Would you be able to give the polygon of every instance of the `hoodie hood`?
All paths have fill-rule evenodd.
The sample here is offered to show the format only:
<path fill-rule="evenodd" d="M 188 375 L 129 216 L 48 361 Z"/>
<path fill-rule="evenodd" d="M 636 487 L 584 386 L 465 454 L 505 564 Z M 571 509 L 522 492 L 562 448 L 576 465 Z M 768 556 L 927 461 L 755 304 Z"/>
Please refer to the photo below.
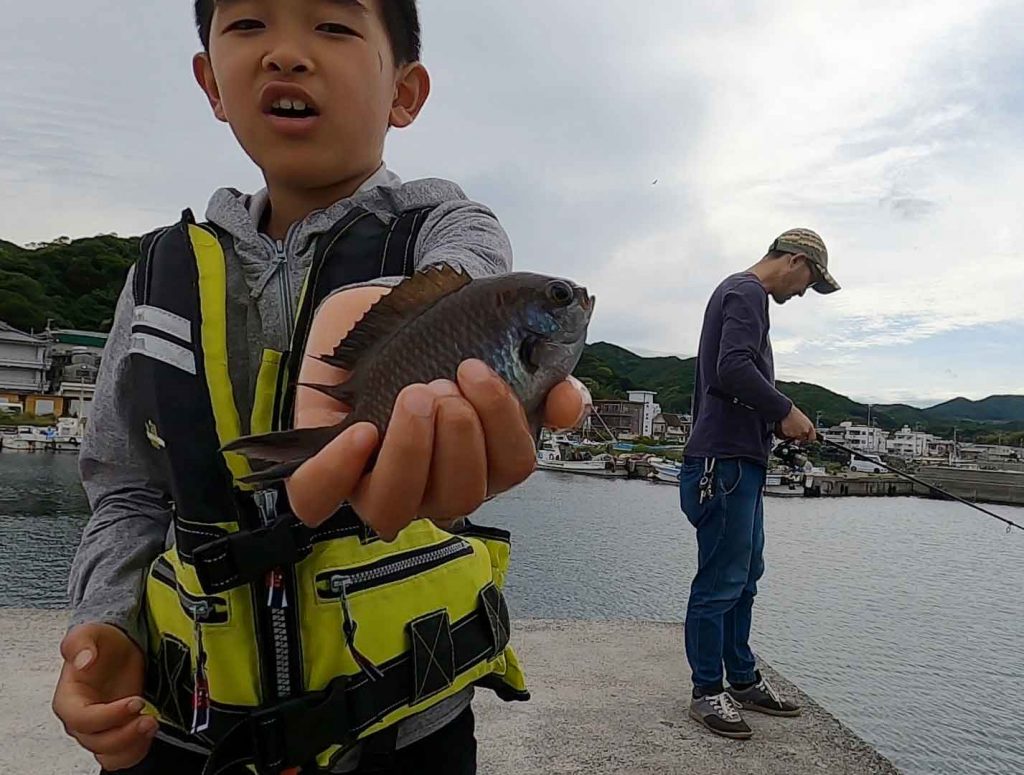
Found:
<path fill-rule="evenodd" d="M 291 226 L 283 243 L 279 246 L 269 237 L 258 230 L 269 202 L 268 190 L 264 188 L 253 194 L 244 194 L 233 188 L 221 188 L 214 193 L 207 207 L 206 218 L 232 236 L 236 253 L 252 298 L 258 299 L 286 256 L 291 261 L 299 260 L 289 268 L 302 276 L 308 264 L 307 248 L 312 240 L 329 230 L 353 205 L 353 200 L 376 188 L 399 188 L 402 184 L 401 179 L 383 164 L 363 183 L 352 197 L 340 200 L 324 210 L 314 211 L 301 221 Z"/>

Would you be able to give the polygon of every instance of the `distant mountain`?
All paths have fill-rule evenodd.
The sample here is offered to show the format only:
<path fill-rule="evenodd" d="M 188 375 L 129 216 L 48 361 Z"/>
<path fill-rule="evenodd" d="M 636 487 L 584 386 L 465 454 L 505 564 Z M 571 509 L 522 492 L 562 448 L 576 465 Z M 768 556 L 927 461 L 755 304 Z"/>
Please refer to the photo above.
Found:
<path fill-rule="evenodd" d="M 574 374 L 589 386 L 596 399 L 624 398 L 629 390 L 649 390 L 657 392 L 657 401 L 666 412 L 689 412 L 697 362 L 695 358 L 663 357 L 643 357 L 614 344 L 600 342 L 588 346 Z M 902 404 L 870 405 L 871 422 L 884 429 L 891 430 L 906 426 L 950 436 L 955 425 L 965 438 L 982 437 L 996 439 L 1005 434 L 1024 431 L 1024 396 L 996 396 L 977 402 L 959 399 L 925 410 Z M 869 407 L 818 385 L 809 383 L 779 381 L 778 388 L 789 397 L 812 419 L 818 419 L 822 425 L 833 425 L 849 420 L 867 423 Z"/>
<path fill-rule="evenodd" d="M 1006 395 L 995 395 L 976 402 L 962 397 L 945 402 L 924 410 L 925 414 L 931 418 L 947 420 L 971 420 L 981 422 L 1012 422 L 1024 420 L 1024 396 Z"/>

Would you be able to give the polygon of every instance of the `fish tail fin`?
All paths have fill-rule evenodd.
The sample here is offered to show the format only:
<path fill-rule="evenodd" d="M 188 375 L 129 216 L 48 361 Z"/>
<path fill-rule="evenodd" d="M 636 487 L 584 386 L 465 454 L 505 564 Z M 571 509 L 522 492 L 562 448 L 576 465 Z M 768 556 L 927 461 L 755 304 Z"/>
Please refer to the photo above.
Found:
<path fill-rule="evenodd" d="M 305 462 L 319 452 L 351 424 L 347 417 L 343 422 L 332 426 L 295 429 L 241 437 L 224 446 L 221 450 L 245 455 L 254 473 L 240 479 L 245 484 L 269 484 L 289 477 Z"/>

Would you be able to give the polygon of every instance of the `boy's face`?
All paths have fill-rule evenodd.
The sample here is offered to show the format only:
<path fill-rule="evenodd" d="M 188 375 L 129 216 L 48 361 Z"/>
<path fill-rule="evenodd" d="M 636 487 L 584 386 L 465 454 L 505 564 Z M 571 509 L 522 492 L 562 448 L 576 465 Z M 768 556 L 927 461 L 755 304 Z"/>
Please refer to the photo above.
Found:
<path fill-rule="evenodd" d="M 207 94 L 216 117 L 228 123 L 243 149 L 263 171 L 268 182 L 299 189 L 327 188 L 352 179 L 357 185 L 377 168 L 381 160 L 387 127 L 411 125 L 426 98 L 430 84 L 425 70 L 419 63 L 397 67 L 378 5 L 380 0 L 219 0 L 211 25 L 209 53 L 195 55 L 194 75 Z"/>

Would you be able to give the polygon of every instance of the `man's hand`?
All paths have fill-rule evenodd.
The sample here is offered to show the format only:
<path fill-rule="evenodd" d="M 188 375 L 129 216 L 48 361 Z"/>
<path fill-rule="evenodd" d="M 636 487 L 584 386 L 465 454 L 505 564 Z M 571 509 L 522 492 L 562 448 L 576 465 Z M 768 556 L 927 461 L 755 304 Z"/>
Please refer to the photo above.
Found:
<path fill-rule="evenodd" d="M 778 435 L 785 440 L 792 440 L 808 442 L 816 441 L 816 433 L 814 425 L 807 416 L 794 405 L 789 414 L 781 421 Z"/>
<path fill-rule="evenodd" d="M 536 452 L 522 406 L 508 385 L 483 363 L 471 360 L 462 363 L 455 383 L 445 380 L 406 387 L 398 397 L 385 438 L 381 441 L 375 427 L 367 423 L 353 426 L 298 469 L 286 483 L 293 511 L 300 520 L 314 526 L 324 521 L 346 500 L 351 502 L 362 519 L 385 540 L 391 540 L 414 519 L 427 516 L 443 526 L 476 510 L 486 498 L 505 491 L 525 480 L 535 468 Z M 306 354 L 329 353 L 369 307 L 388 291 L 381 288 L 359 288 L 337 294 L 324 304 L 313 323 Z M 587 388 L 572 378 L 555 387 L 546 400 L 544 423 L 550 427 L 569 428 L 581 422 L 591 401 Z M 336 424 L 344 415 L 346 407 L 320 392 L 301 387 L 296 396 L 295 428 Z M 347 373 L 312 358 L 306 358 L 299 381 L 334 385 L 347 379 Z M 365 465 L 379 444 L 379 455 L 372 471 L 364 476 Z"/>
<path fill-rule="evenodd" d="M 118 628 L 103 624 L 84 624 L 73 628 L 65 637 L 60 647 L 64 662 L 52 702 L 52 710 L 62 722 L 67 733 L 93 754 L 101 766 L 110 772 L 137 765 L 147 754 L 158 726 L 156 719 L 139 716 L 145 705 L 141 696 L 144 679 L 144 657 L 132 640 Z"/>

